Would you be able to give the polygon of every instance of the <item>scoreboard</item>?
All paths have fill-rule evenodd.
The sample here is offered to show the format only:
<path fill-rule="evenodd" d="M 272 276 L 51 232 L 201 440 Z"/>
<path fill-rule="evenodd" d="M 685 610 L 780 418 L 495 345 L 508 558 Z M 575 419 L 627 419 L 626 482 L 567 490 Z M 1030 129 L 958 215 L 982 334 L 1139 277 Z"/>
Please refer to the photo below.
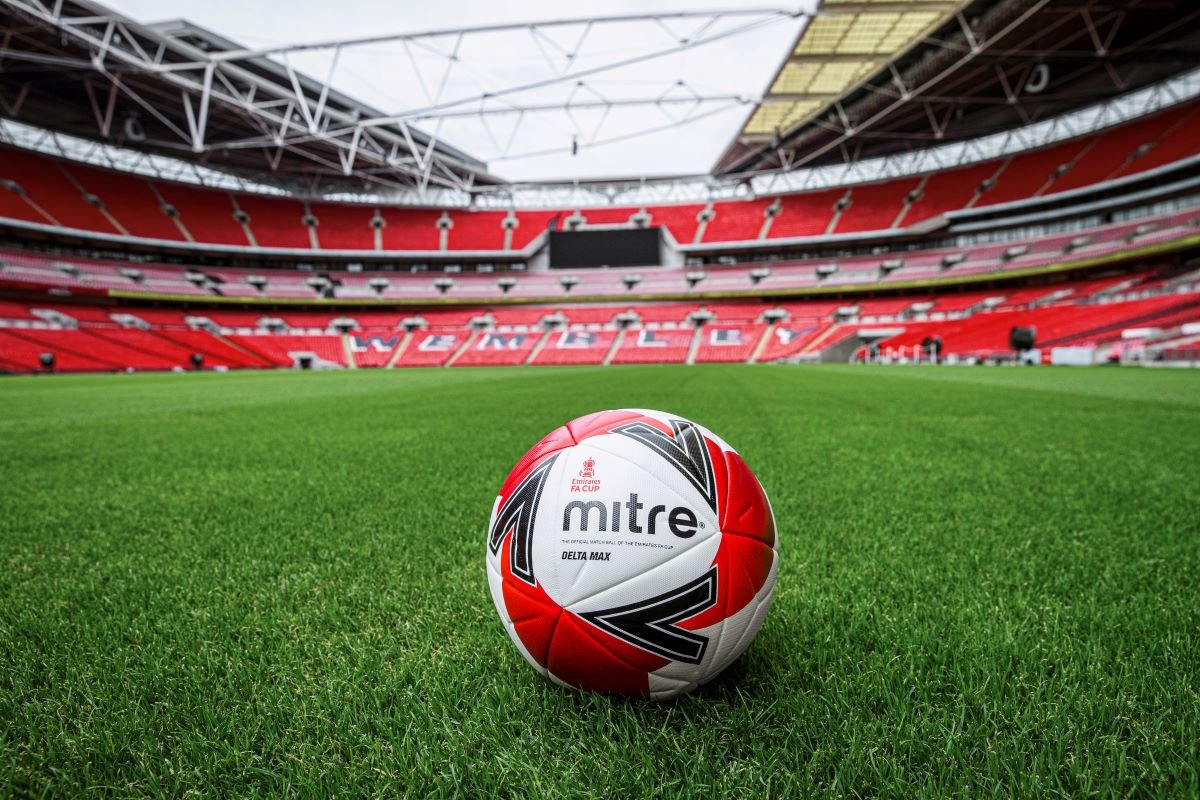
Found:
<path fill-rule="evenodd" d="M 607 229 L 572 231 L 550 231 L 549 256 L 551 268 L 626 267 L 645 267 L 661 265 L 661 229 L 656 227 L 649 228 Z"/>

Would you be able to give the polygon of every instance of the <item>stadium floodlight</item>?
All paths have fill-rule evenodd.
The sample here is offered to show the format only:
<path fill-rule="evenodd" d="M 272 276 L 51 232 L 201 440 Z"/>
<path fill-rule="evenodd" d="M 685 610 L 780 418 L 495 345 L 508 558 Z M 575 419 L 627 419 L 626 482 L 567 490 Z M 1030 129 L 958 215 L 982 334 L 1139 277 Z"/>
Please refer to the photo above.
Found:
<path fill-rule="evenodd" d="M 707 278 L 707 273 L 701 270 L 685 272 L 685 279 L 688 285 L 689 289 L 693 289 Z"/>
<path fill-rule="evenodd" d="M 815 274 L 819 280 L 823 280 L 837 273 L 840 267 L 835 263 L 826 263 L 818 265 L 815 269 Z"/>
<path fill-rule="evenodd" d="M 1067 244 L 1064 249 L 1067 253 L 1087 246 L 1094 241 L 1094 236 L 1090 235 L 1081 235 L 1072 238 Z"/>
<path fill-rule="evenodd" d="M 1126 242 L 1131 242 L 1137 239 L 1148 235 L 1158 230 L 1161 226 L 1157 223 L 1144 223 L 1137 226 L 1125 236 Z"/>
<path fill-rule="evenodd" d="M 32 313 L 37 317 L 53 325 L 65 328 L 73 329 L 78 327 L 78 321 L 76 318 L 56 309 L 36 309 Z"/>
<path fill-rule="evenodd" d="M 686 316 L 687 321 L 698 327 L 711 322 L 716 319 L 716 315 L 711 311 L 706 308 L 702 307 L 690 313 Z"/>
<path fill-rule="evenodd" d="M 132 267 L 122 267 L 118 269 L 118 274 L 135 282 L 140 283 L 144 282 L 145 276 L 142 270 Z"/>
<path fill-rule="evenodd" d="M 186 270 L 184 273 L 184 279 L 198 287 L 202 286 L 209 281 L 208 276 L 203 273 L 193 270 Z"/>
<path fill-rule="evenodd" d="M 110 318 L 119 325 L 124 328 L 142 330 L 149 330 L 151 326 L 147 321 L 133 314 L 127 313 L 111 313 Z"/>
<path fill-rule="evenodd" d="M 269 283 L 269 279 L 267 276 L 256 274 L 252 274 L 245 277 L 245 282 L 249 285 L 255 288 L 261 292 L 265 290 Z"/>
<path fill-rule="evenodd" d="M 368 280 L 368 286 L 378 295 L 382 295 L 391 285 L 390 279 L 382 276 L 376 276 Z"/>
<path fill-rule="evenodd" d="M 400 322 L 400 326 L 407 332 L 411 332 L 428 327 L 428 323 L 426 319 L 418 315 L 403 318 Z"/>
<path fill-rule="evenodd" d="M 753 285 L 757 285 L 772 275 L 772 269 L 768 267 L 757 267 L 749 270 L 749 277 Z"/>
<path fill-rule="evenodd" d="M 949 269 L 964 262 L 967 257 L 967 253 L 953 253 L 951 254 L 947 254 L 940 260 L 940 266 L 944 269 Z"/>
<path fill-rule="evenodd" d="M 269 331 L 273 333 L 283 332 L 289 328 L 288 323 L 283 319 L 278 317 L 264 316 L 257 321 L 257 327 L 261 329 Z"/>
<path fill-rule="evenodd" d="M 184 320 L 189 329 L 196 330 L 202 330 L 212 332 L 219 332 L 220 326 L 209 317 L 200 315 L 185 315 Z"/>
<path fill-rule="evenodd" d="M 879 270 L 882 276 L 886 276 L 891 273 L 903 267 L 905 262 L 903 258 L 892 258 L 881 261 L 879 265 Z"/>
<path fill-rule="evenodd" d="M 540 321 L 541 326 L 549 330 L 558 329 L 564 327 L 568 324 L 568 318 L 560 311 L 555 311 L 554 313 L 544 316 Z"/>
<path fill-rule="evenodd" d="M 456 284 L 452 278 L 442 276 L 434 279 L 432 284 L 443 296 Z"/>
<path fill-rule="evenodd" d="M 580 283 L 580 279 L 578 277 L 570 275 L 567 275 L 560 277 L 559 282 L 565 293 L 569 293 L 574 287 Z"/>
<path fill-rule="evenodd" d="M 640 322 L 640 315 L 632 309 L 628 309 L 613 316 L 613 321 L 621 328 L 627 328 Z"/>
<path fill-rule="evenodd" d="M 496 284 L 503 294 L 508 294 L 518 283 L 517 279 L 510 276 L 505 276 L 497 279 Z"/>
<path fill-rule="evenodd" d="M 329 327 L 341 333 L 346 333 L 362 328 L 358 320 L 345 316 L 340 316 L 330 320 Z"/>
<path fill-rule="evenodd" d="M 779 307 L 776 307 L 764 310 L 760 316 L 761 320 L 770 323 L 776 323 L 788 320 L 790 316 L 786 309 Z"/>
<path fill-rule="evenodd" d="M 906 309 L 905 313 L 910 316 L 922 315 L 927 314 L 934 308 L 935 304 L 933 301 L 923 301 L 914 303 Z"/>
<path fill-rule="evenodd" d="M 641 274 L 627 274 L 621 277 L 621 280 L 627 291 L 631 291 L 645 279 Z"/>
<path fill-rule="evenodd" d="M 1011 261 L 1028 254 L 1030 247 L 1027 245 L 1023 244 L 1021 245 L 1015 245 L 1006 249 L 1002 257 L 1004 261 Z"/>

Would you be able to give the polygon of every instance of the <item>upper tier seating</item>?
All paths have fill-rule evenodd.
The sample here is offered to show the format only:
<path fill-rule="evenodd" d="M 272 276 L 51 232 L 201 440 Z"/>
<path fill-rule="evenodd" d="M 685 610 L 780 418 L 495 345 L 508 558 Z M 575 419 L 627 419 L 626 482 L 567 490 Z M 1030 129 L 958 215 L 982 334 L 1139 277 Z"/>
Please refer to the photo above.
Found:
<path fill-rule="evenodd" d="M 745 200 L 722 200 L 712 204 L 709 221 L 700 222 L 704 204 L 518 211 L 380 207 L 301 200 L 242 192 L 233 194 L 112 171 L 11 148 L 0 148 L 0 177 L 9 188 L 0 188 L 0 218 L 109 234 L 223 245 L 249 246 L 250 238 L 260 247 L 360 251 L 483 251 L 524 250 L 551 225 L 561 230 L 569 217 L 582 216 L 588 225 L 626 225 L 643 210 L 653 225 L 665 226 L 678 244 L 748 241 L 794 237 L 853 233 L 909 226 L 969 205 L 988 206 L 1075 189 L 1156 168 L 1200 153 L 1200 138 L 1193 136 L 1200 103 L 1190 103 L 1084 137 L 1002 159 L 927 175 L 897 178 L 882 182 Z M 250 218 L 245 224 L 234 218 L 237 208 Z M 505 219 L 514 221 L 510 236 L 506 235 Z M 769 208 L 778 210 L 767 226 Z"/>
<path fill-rule="evenodd" d="M 250 244 L 242 224 L 236 220 L 234 202 L 229 193 L 163 181 L 155 184 L 164 201 L 176 209 L 180 223 L 194 241 L 224 245 L 246 246 Z"/>
<path fill-rule="evenodd" d="M 750 241 L 758 239 L 764 223 L 766 210 L 774 201 L 769 199 L 759 199 L 746 201 L 731 201 L 716 203 L 713 209 L 713 216 L 706 226 L 701 241 L 706 242 L 737 241 Z"/>
<path fill-rule="evenodd" d="M 785 195 L 779 198 L 780 208 L 779 213 L 772 222 L 768 236 L 772 239 L 806 236 L 817 236 L 827 234 L 835 216 L 835 205 L 846 193 L 846 189 L 838 188 L 819 192 Z"/>
<path fill-rule="evenodd" d="M 1001 166 L 996 162 L 988 162 L 965 167 L 942 171 L 929 176 L 920 190 L 920 197 L 910 205 L 900 222 L 902 227 L 913 226 L 949 211 L 970 207 L 978 194 L 982 184 L 993 176 Z"/>
<path fill-rule="evenodd" d="M 84 191 L 97 197 L 102 202 L 104 209 L 121 228 L 131 236 L 141 238 L 182 241 L 186 238 L 180 228 L 166 212 L 153 184 L 149 179 L 138 176 L 76 163 L 67 164 L 63 162 L 59 165 L 71 175 Z"/>
<path fill-rule="evenodd" d="M 247 226 L 258 246 L 279 248 L 310 249 L 312 245 L 309 229 L 304 223 L 305 209 L 303 204 L 293 199 L 243 193 L 237 196 L 238 207 L 249 217 Z"/>
<path fill-rule="evenodd" d="M 841 213 L 834 232 L 840 234 L 886 229 L 891 228 L 906 204 L 908 196 L 917 189 L 920 179 L 916 178 L 896 179 L 885 183 L 856 186 L 851 190 L 849 206 Z"/>

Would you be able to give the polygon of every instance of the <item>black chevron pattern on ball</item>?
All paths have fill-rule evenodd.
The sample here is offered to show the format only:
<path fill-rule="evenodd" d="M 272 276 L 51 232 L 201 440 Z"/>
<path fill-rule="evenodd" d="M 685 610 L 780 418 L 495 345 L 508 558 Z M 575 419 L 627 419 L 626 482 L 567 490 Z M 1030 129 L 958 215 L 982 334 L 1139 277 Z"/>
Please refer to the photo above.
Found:
<path fill-rule="evenodd" d="M 581 617 L 602 630 L 634 646 L 672 660 L 692 664 L 699 664 L 703 658 L 709 642 L 708 637 L 677 627 L 675 623 L 691 618 L 714 606 L 717 600 L 717 569 L 715 565 L 705 574 L 692 582 L 649 599 L 611 609 L 580 613 Z"/>
<path fill-rule="evenodd" d="M 614 428 L 611 432 L 627 437 L 648 447 L 671 463 L 699 492 L 712 510 L 717 512 L 717 495 L 714 472 L 706 443 L 698 426 L 686 420 L 672 419 L 669 423 L 675 436 L 669 436 L 654 426 L 640 421 Z"/>
<path fill-rule="evenodd" d="M 559 454 L 555 453 L 546 459 L 529 473 L 507 499 L 497 514 L 489 534 L 489 547 L 492 554 L 497 554 L 505 537 L 511 532 L 512 538 L 510 553 L 511 571 L 515 576 L 532 585 L 536 584 L 532 560 L 533 529 L 537 508 L 551 468 Z"/>

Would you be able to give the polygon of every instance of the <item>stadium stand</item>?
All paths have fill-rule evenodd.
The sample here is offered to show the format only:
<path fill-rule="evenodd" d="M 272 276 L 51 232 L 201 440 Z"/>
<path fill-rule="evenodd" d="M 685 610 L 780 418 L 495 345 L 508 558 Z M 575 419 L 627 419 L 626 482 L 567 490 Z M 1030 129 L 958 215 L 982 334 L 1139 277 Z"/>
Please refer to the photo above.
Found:
<path fill-rule="evenodd" d="M 724 202 L 715 204 L 712 218 L 705 227 L 702 242 L 747 241 L 758 239 L 764 224 L 766 212 L 774 201 L 770 199 Z"/>
<path fill-rule="evenodd" d="M 306 335 L 254 333 L 256 334 L 232 335 L 224 337 L 231 344 L 277 367 L 291 367 L 302 363 L 305 358 L 312 359 L 308 366 L 318 366 L 323 363 L 347 367 L 348 361 L 342 337 L 328 334 L 316 335 Z"/>
<path fill-rule="evenodd" d="M 84 193 L 97 198 L 112 221 L 127 235 L 140 238 L 183 241 L 186 237 L 166 212 L 154 186 L 149 180 L 141 177 L 75 163 L 59 162 L 59 166 Z"/>
<path fill-rule="evenodd" d="M 698 344 L 694 358 L 694 363 L 722 363 L 745 362 L 751 359 L 763 338 L 767 325 L 760 323 L 713 323 L 703 326 L 698 333 Z"/>
<path fill-rule="evenodd" d="M 948 171 L 849 187 L 712 204 L 711 218 L 703 223 L 704 205 L 500 211 L 369 206 L 326 202 L 307 204 L 294 199 L 240 192 L 233 194 L 145 178 L 7 148 L 0 149 L 0 175 L 8 189 L 0 194 L 0 219 L 139 238 L 196 242 L 216 246 L 252 244 L 269 248 L 348 251 L 521 251 L 552 225 L 560 228 L 570 216 L 582 217 L 586 225 L 626 225 L 643 210 L 653 225 L 665 225 L 678 244 L 716 243 L 868 232 L 915 225 L 959 208 L 991 206 L 1076 189 L 1150 170 L 1196 155 L 1198 148 L 1190 126 L 1200 112 L 1193 102 L 1087 136 L 1006 158 Z M 235 217 L 240 213 L 249 217 L 244 224 Z"/>
<path fill-rule="evenodd" d="M 909 195 L 917 189 L 920 179 L 911 178 L 890 181 L 883 184 L 857 186 L 852 189 L 849 195 L 849 204 L 839 217 L 833 232 L 843 234 L 892 228 L 904 209 Z"/>
<path fill-rule="evenodd" d="M 572 326 L 566 330 L 550 332 L 544 345 L 537 353 L 530 363 L 537 365 L 568 365 L 601 364 L 609 354 L 619 333 L 616 329 L 607 328 L 595 330 L 580 326 Z"/>
<path fill-rule="evenodd" d="M 503 330 L 479 331 L 471 338 L 465 348 L 452 362 L 455 366 L 509 366 L 523 364 L 529 359 L 535 347 L 541 342 L 544 333 L 540 330 Z"/>
<path fill-rule="evenodd" d="M 394 366 L 414 367 L 423 366 L 444 366 L 462 347 L 471 336 L 470 329 L 455 327 L 430 327 L 413 333 L 406 346 L 394 361 Z"/>
<path fill-rule="evenodd" d="M 305 210 L 302 204 L 296 200 L 244 193 L 237 195 L 237 207 L 249 218 L 246 224 L 256 246 L 266 247 L 311 249 L 312 245 L 308 229 L 304 224 Z"/>
<path fill-rule="evenodd" d="M 613 353 L 610 364 L 662 363 L 682 363 L 687 359 L 694 337 L 695 329 L 691 327 L 656 327 L 625 331 L 625 335 Z"/>
<path fill-rule="evenodd" d="M 780 198 L 780 213 L 772 222 L 769 234 L 770 238 L 781 238 L 823 235 L 829 230 L 834 217 L 836 203 L 846 194 L 845 190 L 840 188 L 826 191 L 791 195 L 786 195 Z"/>
<path fill-rule="evenodd" d="M 221 245 L 245 246 L 250 243 L 242 224 L 235 219 L 235 206 L 228 193 L 200 188 L 172 182 L 160 181 L 155 184 L 159 194 L 167 204 L 175 208 L 180 222 L 193 241 Z"/>
<path fill-rule="evenodd" d="M 883 325 L 888 334 L 876 342 L 880 354 L 914 351 L 928 335 L 943 338 L 945 355 L 980 358 L 1009 355 L 1008 333 L 1013 326 L 1034 327 L 1039 345 L 1112 345 L 1137 326 L 1169 331 L 1200 321 L 1200 281 L 1195 270 L 1183 273 L 1155 268 L 1018 288 L 854 299 L 696 304 L 683 302 L 509 307 L 415 308 L 408 311 L 285 309 L 281 311 L 217 308 L 161 309 L 128 305 L 86 305 L 62 301 L 0 302 L 0 367 L 9 371 L 38 371 L 41 353 L 54 352 L 58 371 L 191 369 L 192 354 L 202 355 L 205 368 L 303 367 L 471 366 L 539 364 L 664 363 L 809 359 L 851 337 Z M 542 326 L 558 319 L 567 327 L 551 331 Z M 699 314 L 710 320 L 697 326 L 689 322 Z M 629 323 L 623 330 L 612 323 L 622 318 Z"/>

